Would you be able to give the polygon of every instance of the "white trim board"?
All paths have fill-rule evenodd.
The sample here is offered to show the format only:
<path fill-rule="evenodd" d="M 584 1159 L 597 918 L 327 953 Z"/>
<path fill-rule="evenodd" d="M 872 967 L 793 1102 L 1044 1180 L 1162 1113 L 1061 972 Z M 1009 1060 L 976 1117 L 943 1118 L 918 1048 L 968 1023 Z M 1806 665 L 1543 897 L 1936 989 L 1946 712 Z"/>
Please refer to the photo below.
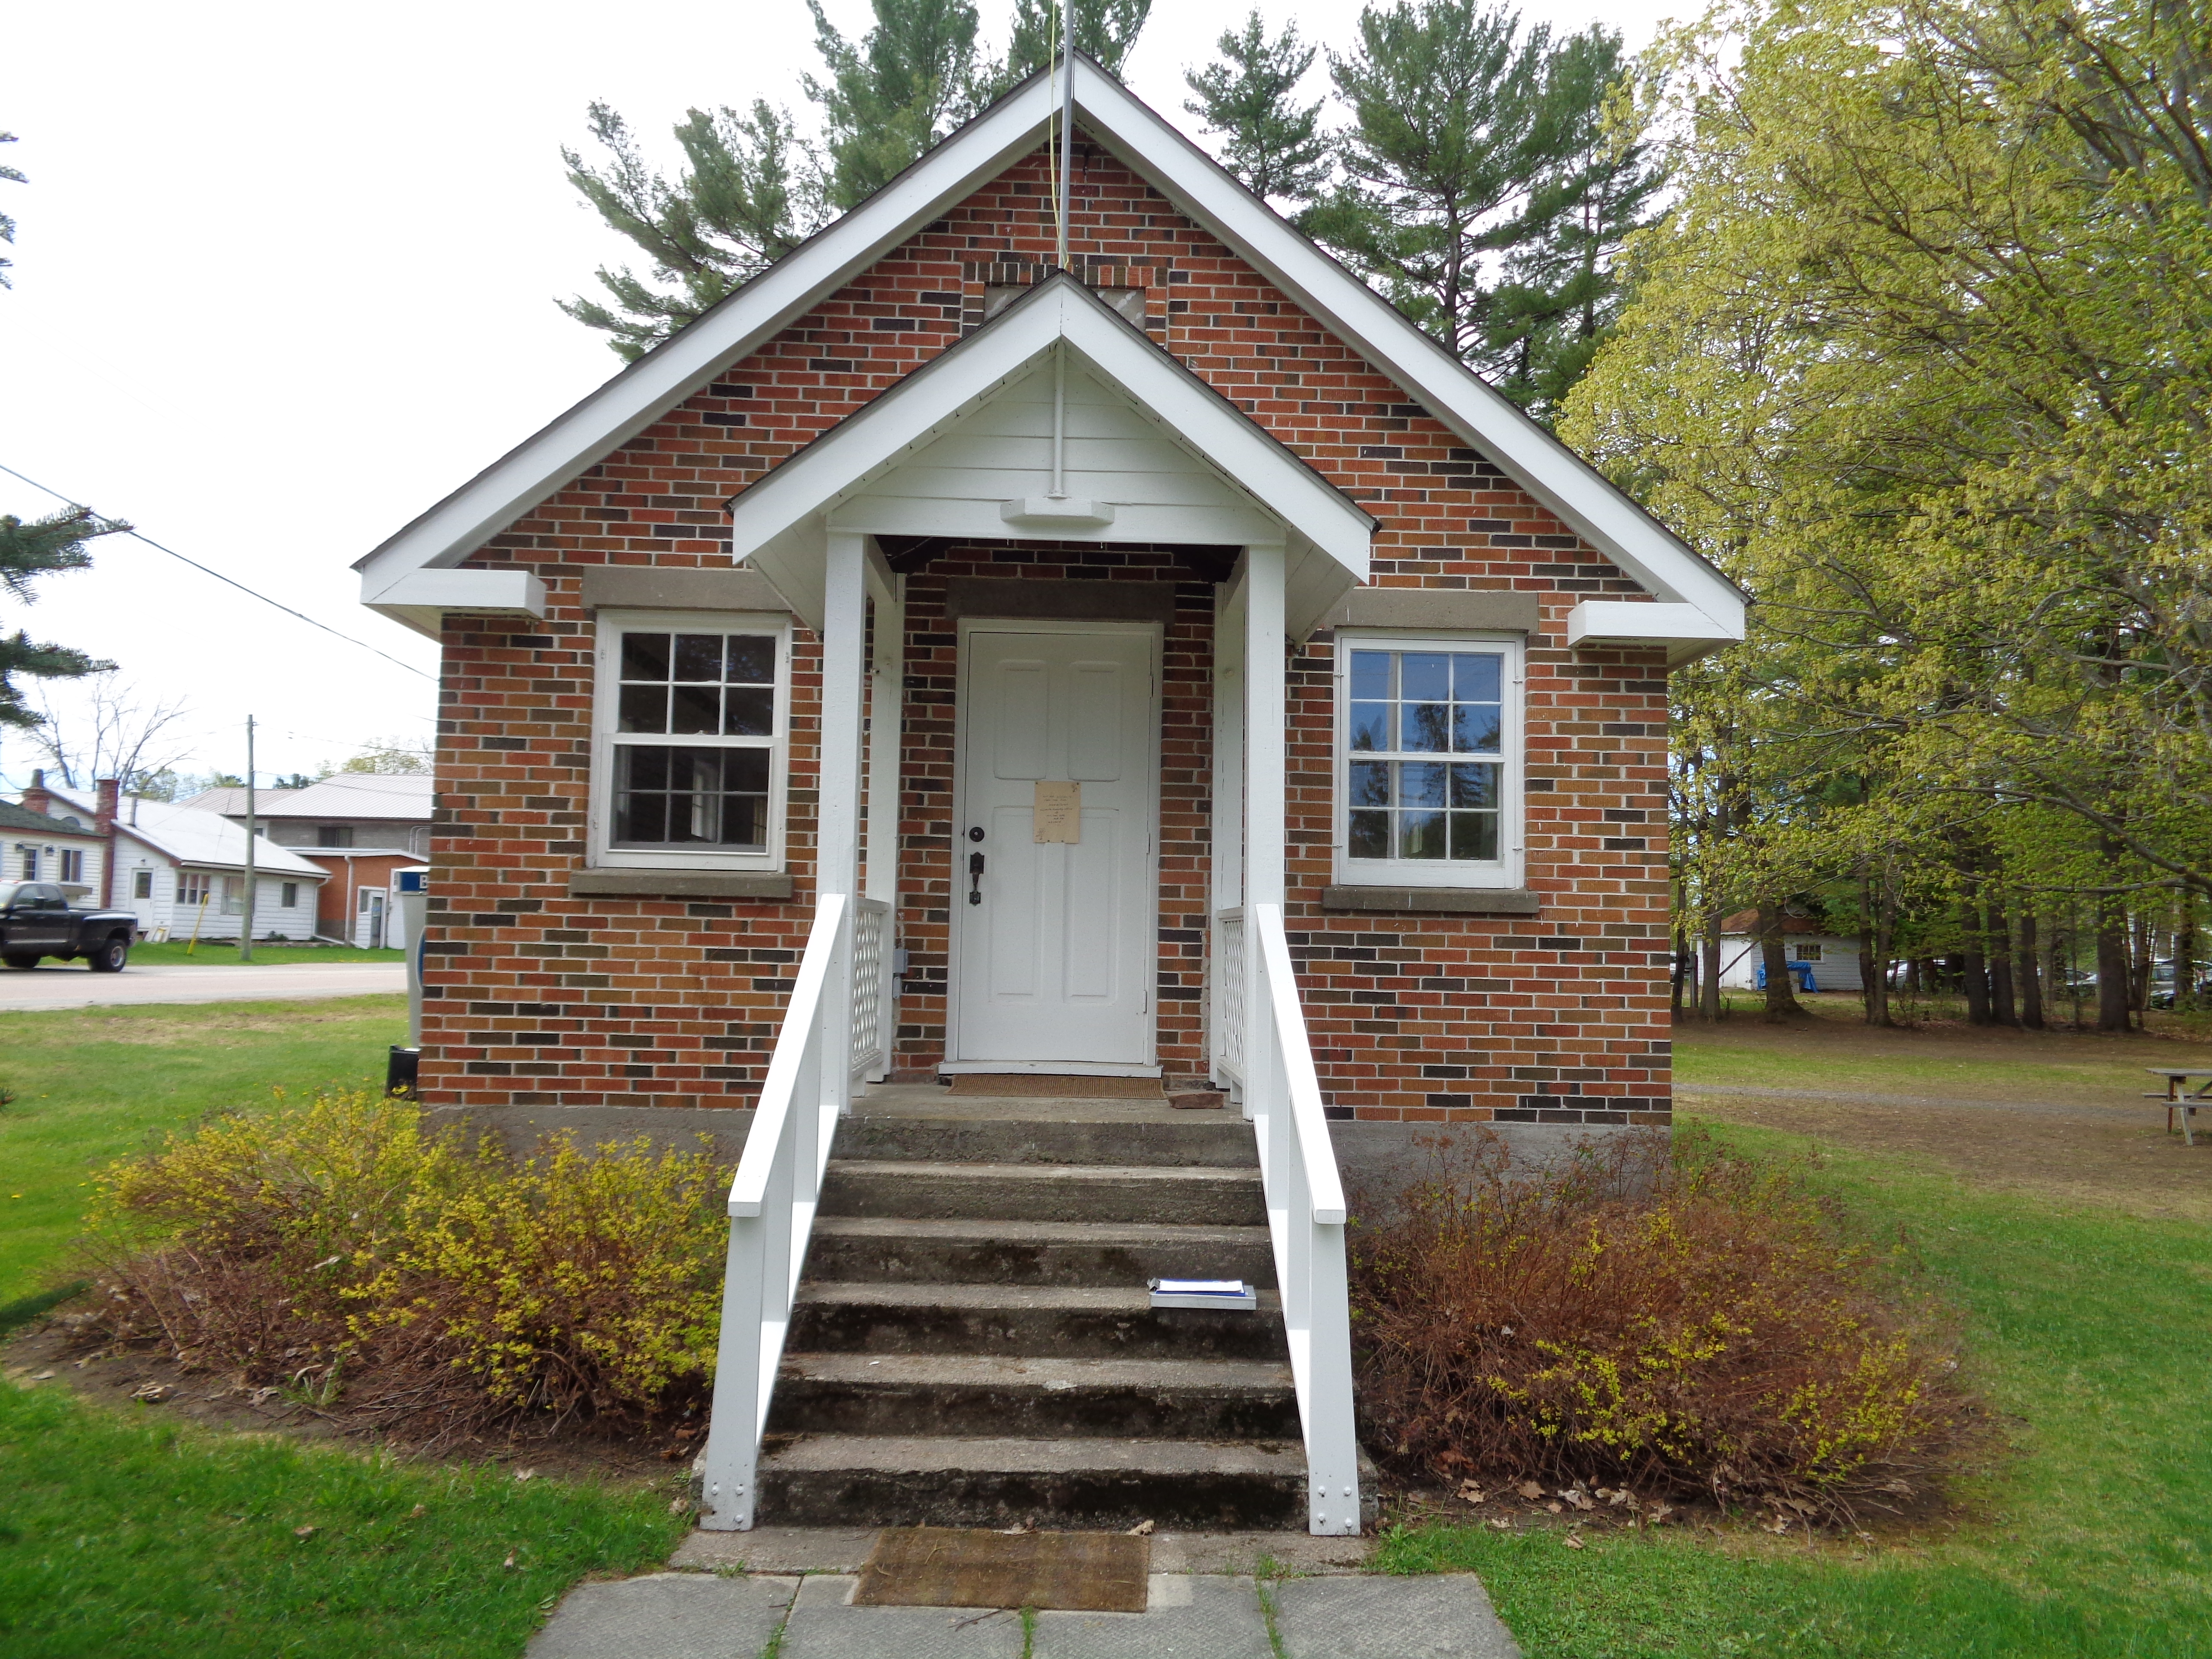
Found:
<path fill-rule="evenodd" d="M 617 448 L 1043 141 L 1059 89 L 1041 70 L 878 191 L 360 560 L 363 604 L 420 629 L 427 607 L 385 596 L 410 573 L 457 565 L 493 533 Z M 1689 607 L 1711 625 L 1699 641 L 1710 645 L 1742 637 L 1744 596 L 1724 577 L 1261 202 L 1097 64 L 1079 54 L 1071 78 L 1080 120 L 1091 137 L 1420 402 L 1462 439 L 1490 456 L 1522 487 L 1661 601 Z M 1658 636 L 1680 647 L 1681 634 Z"/>

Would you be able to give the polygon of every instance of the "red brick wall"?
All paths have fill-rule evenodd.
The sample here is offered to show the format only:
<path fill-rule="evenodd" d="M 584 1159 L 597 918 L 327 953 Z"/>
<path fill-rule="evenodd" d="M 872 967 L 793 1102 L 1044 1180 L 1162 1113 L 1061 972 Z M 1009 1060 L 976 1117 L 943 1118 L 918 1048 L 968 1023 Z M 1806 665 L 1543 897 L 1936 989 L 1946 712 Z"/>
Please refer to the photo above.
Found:
<path fill-rule="evenodd" d="M 1373 580 L 1384 586 L 1511 589 L 1542 595 L 1546 630 L 1529 652 L 1528 881 L 1547 896 L 1540 918 L 1338 915 L 1317 908 L 1329 872 L 1330 642 L 1324 632 L 1292 664 L 1291 913 L 1323 1083 L 1336 1112 L 1381 1118 L 1527 1116 L 1601 1122 L 1666 1109 L 1664 681 L 1658 653 L 1559 650 L 1573 603 L 1636 587 L 1390 382 L 1116 162 L 1086 150 L 1075 179 L 1073 254 L 1101 283 L 1145 286 L 1152 337 L 1376 515 Z M 532 567 L 549 583 L 549 617 L 530 628 L 457 617 L 447 637 L 423 1091 L 442 1104 L 741 1104 L 756 1091 L 810 909 L 817 651 L 803 629 L 795 638 L 790 864 L 800 889 L 790 905 L 565 897 L 565 880 L 582 860 L 590 725 L 591 623 L 579 604 L 581 570 L 597 564 L 709 566 L 726 563 L 727 497 L 976 325 L 987 284 L 1016 280 L 1052 252 L 1042 159 L 1032 157 L 923 232 L 646 432 L 489 540 L 471 562 Z M 942 578 L 952 573 L 1182 580 L 1164 684 L 1159 1050 L 1170 1073 L 1203 1071 L 1199 1029 L 1206 861 L 1211 591 L 1166 551 L 994 545 L 957 549 L 911 578 L 901 928 L 911 965 L 897 1064 L 921 1073 L 941 1056 L 951 848 L 951 635 L 942 625 Z"/>

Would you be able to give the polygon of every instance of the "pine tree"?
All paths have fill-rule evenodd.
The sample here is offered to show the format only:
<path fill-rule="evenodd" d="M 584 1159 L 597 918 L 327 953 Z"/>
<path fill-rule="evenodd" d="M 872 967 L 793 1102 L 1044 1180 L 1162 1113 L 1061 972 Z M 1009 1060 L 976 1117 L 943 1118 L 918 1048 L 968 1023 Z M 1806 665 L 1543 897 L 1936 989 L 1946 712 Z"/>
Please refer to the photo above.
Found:
<path fill-rule="evenodd" d="M 817 26 L 817 47 L 830 71 L 827 81 L 802 77 L 806 94 L 823 111 L 829 168 L 824 188 L 829 204 L 840 211 L 855 207 L 971 114 L 980 90 L 976 51 L 977 11 L 969 0 L 875 0 L 875 24 L 856 46 L 829 22 L 817 0 L 807 0 Z"/>
<path fill-rule="evenodd" d="M 1002 88 L 1053 63 L 1060 46 L 1061 4 L 1073 4 L 1076 49 L 1097 60 L 1108 72 L 1118 77 L 1148 17 L 1152 0 L 1015 0 L 1011 47 L 998 82 Z"/>
<path fill-rule="evenodd" d="M 1196 96 L 1183 107 L 1205 123 L 1206 132 L 1221 139 L 1222 164 L 1259 196 L 1302 205 L 1310 203 L 1325 187 L 1330 173 L 1328 142 L 1320 131 L 1322 100 L 1302 106 L 1295 99 L 1296 89 L 1317 56 L 1318 48 L 1301 42 L 1295 23 L 1287 24 L 1280 36 L 1270 41 L 1261 14 L 1255 8 L 1240 32 L 1224 32 L 1218 40 L 1216 62 L 1186 74 L 1186 83 Z"/>
<path fill-rule="evenodd" d="M 1334 83 L 1354 119 L 1339 149 L 1344 183 L 1308 216 L 1308 225 L 1404 310 L 1471 365 L 1498 374 L 1523 401 L 1535 400 L 1539 376 L 1510 372 L 1525 356 L 1532 363 L 1549 319 L 1589 307 L 1597 328 L 1608 304 L 1613 223 L 1644 203 L 1640 155 L 1626 176 L 1601 117 L 1620 74 L 1617 41 L 1598 30 L 1556 44 L 1544 25 L 1522 33 L 1517 13 L 1481 0 L 1397 0 L 1362 12 L 1358 48 L 1331 61 Z M 1542 398 L 1555 399 L 1565 388 L 1553 384 L 1574 355 L 1546 343 Z M 1572 284 L 1581 264 L 1593 270 L 1591 283 Z"/>
<path fill-rule="evenodd" d="M 594 135 L 611 159 L 596 170 L 571 149 L 562 150 L 570 181 L 607 224 L 643 250 L 653 261 L 649 282 L 627 269 L 596 272 L 617 308 L 586 297 L 556 302 L 575 319 L 611 335 L 611 348 L 632 362 L 797 245 L 821 222 L 820 195 L 787 114 L 758 100 L 749 112 L 690 110 L 674 132 L 688 161 L 684 174 L 672 183 L 644 162 L 622 117 L 605 104 L 592 103 L 588 113 Z"/>
<path fill-rule="evenodd" d="M 0 588 L 20 605 L 32 603 L 31 583 L 40 575 L 88 568 L 92 559 L 84 544 L 97 537 L 129 530 L 126 524 L 103 520 L 84 507 L 27 523 L 12 515 L 0 515 Z M 40 717 L 29 709 L 15 677 L 19 674 L 39 678 L 76 678 L 113 667 L 71 647 L 33 641 L 20 627 L 11 638 L 0 634 L 0 725 L 28 729 L 40 725 Z"/>
<path fill-rule="evenodd" d="M 13 216 L 0 212 L 0 242 L 13 243 L 16 226 Z M 0 181 L 26 182 L 25 176 L 19 169 L 0 163 Z M 0 287 L 11 287 L 12 283 L 7 273 L 13 264 L 13 260 L 0 257 Z M 0 131 L 0 143 L 13 143 L 18 142 L 16 135 Z"/>

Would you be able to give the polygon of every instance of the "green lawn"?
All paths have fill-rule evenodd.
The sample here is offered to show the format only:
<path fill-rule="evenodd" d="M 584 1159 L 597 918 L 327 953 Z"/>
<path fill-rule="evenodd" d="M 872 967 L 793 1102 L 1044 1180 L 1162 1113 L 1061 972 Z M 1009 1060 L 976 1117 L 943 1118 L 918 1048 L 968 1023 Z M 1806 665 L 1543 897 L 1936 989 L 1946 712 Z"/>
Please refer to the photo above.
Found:
<path fill-rule="evenodd" d="M 349 1451 L 183 1430 L 161 1420 L 158 1406 L 119 1413 L 76 1406 L 54 1385 L 28 1391 L 0 1382 L 0 1650 L 13 1659 L 272 1659 L 297 1655 L 320 1659 L 514 1659 L 555 1599 L 586 1573 L 629 1574 L 663 1560 L 688 1523 L 670 1512 L 667 1492 L 542 1480 L 520 1484 L 504 1470 L 402 1465 Z"/>
<path fill-rule="evenodd" d="M 1395 1571 L 1469 1568 L 1480 1573 L 1529 1659 L 1629 1659 L 1630 1656 L 2094 1656 L 2212 1655 L 2212 1438 L 2203 1428 L 2212 1366 L 2212 1237 L 2202 1226 L 2057 1210 L 2030 1200 L 1987 1194 L 1896 1161 L 1830 1152 L 1819 1179 L 1870 1233 L 1889 1238 L 1906 1228 L 1934 1284 L 1963 1312 L 1970 1374 L 1996 1408 L 2016 1449 L 1972 1491 L 1972 1513 L 1958 1524 L 1869 1547 L 1781 1545 L 1751 1533 L 1720 1540 L 1668 1534 L 1616 1535 L 1569 1551 L 1556 1534 L 1438 1527 L 1389 1540 L 1382 1559 Z M 1723 1132 L 1739 1145 L 1778 1154 L 1807 1150 L 1797 1138 L 1736 1127 Z"/>
<path fill-rule="evenodd" d="M 404 962 L 405 951 L 397 949 L 371 950 L 335 945 L 280 945 L 259 940 L 253 947 L 252 965 L 307 963 Z M 188 943 L 173 940 L 163 943 L 142 942 L 132 946 L 131 962 L 149 965 L 238 965 L 240 957 L 236 941 L 201 941 L 195 950 L 188 947 Z"/>
<path fill-rule="evenodd" d="M 305 1003 L 116 1006 L 48 1012 L 0 1013 L 0 1086 L 16 1097 L 0 1110 L 0 1304 L 40 1289 L 66 1270 L 67 1243 L 77 1229 L 89 1170 L 137 1150 L 159 1132 L 187 1125 L 212 1110 L 268 1104 L 277 1087 L 301 1096 L 321 1087 L 381 1085 L 388 1045 L 406 1040 L 405 998 L 394 994 Z"/>

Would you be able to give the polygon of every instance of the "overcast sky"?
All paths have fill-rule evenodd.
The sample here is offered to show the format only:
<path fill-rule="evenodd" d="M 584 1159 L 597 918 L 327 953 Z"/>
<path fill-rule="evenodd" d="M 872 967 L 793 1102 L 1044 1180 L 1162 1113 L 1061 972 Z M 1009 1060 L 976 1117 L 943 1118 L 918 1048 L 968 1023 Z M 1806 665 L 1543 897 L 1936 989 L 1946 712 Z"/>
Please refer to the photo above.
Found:
<path fill-rule="evenodd" d="M 769 98 L 805 108 L 796 78 L 817 64 L 802 0 L 673 0 L 626 5 L 456 0 L 365 7 L 19 1 L 9 8 L 0 126 L 21 139 L 0 152 L 29 182 L 0 185 L 0 209 L 18 220 L 12 290 L 0 291 L 0 461 L 398 659 L 343 643 L 124 537 L 97 542 L 91 571 L 46 580 L 29 612 L 0 599 L 0 623 L 112 658 L 144 696 L 185 699 L 190 770 L 241 769 L 245 716 L 260 718 L 259 772 L 311 771 L 380 738 L 419 738 L 432 729 L 435 647 L 359 607 L 352 562 L 617 369 L 602 340 L 553 307 L 626 252 L 565 185 L 558 149 L 583 143 L 586 102 L 609 100 L 660 151 L 684 108 Z M 1248 8 L 1248 0 L 1159 0 L 1129 71 L 1135 91 L 1185 125 L 1181 76 Z M 1571 30 L 1602 18 L 1642 46 L 1659 17 L 1692 8 L 1647 0 L 1526 7 L 1525 14 Z M 1294 12 L 1308 38 L 1340 47 L 1352 37 L 1358 0 L 1301 0 Z M 20 785 L 36 759 L 26 738 L 0 727 L 0 776 Z M 42 515 L 56 502 L 0 475 L 0 512 Z M 829 0 L 831 18 L 854 34 L 866 25 L 866 0 Z M 986 33 L 1004 39 L 999 6 L 983 0 Z"/>

